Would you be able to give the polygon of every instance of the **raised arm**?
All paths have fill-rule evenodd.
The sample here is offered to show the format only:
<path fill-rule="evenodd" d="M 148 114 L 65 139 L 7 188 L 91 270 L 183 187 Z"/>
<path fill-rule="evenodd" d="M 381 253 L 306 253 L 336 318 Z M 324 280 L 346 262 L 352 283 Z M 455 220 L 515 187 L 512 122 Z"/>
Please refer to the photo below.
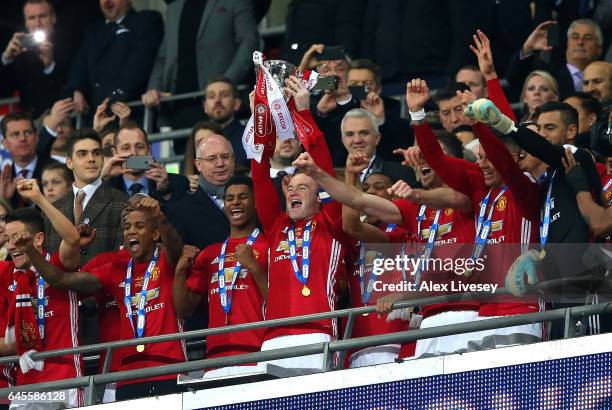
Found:
<path fill-rule="evenodd" d="M 74 272 L 66 273 L 54 265 L 46 261 L 40 252 L 33 247 L 32 235 L 28 232 L 22 232 L 17 234 L 15 241 L 15 245 L 20 249 L 27 254 L 31 264 L 50 286 L 60 289 L 69 289 L 84 294 L 94 294 L 103 289 L 103 286 L 99 279 L 93 274 L 86 272 Z"/>
<path fill-rule="evenodd" d="M 183 318 L 191 316 L 201 301 L 203 296 L 190 290 L 187 284 L 187 279 L 190 275 L 199 275 L 201 272 L 192 272 L 192 268 L 194 261 L 200 251 L 195 247 L 190 245 L 184 245 L 182 251 L 181 255 L 176 267 L 173 283 L 173 300 L 176 313 L 178 317 Z"/>
<path fill-rule="evenodd" d="M 392 202 L 374 195 L 365 194 L 354 186 L 350 186 L 331 176 L 317 165 L 312 158 L 309 153 L 303 153 L 294 161 L 293 165 L 303 170 L 315 180 L 335 201 L 375 217 L 386 223 L 394 223 L 401 224 L 403 221 L 400 211 Z"/>
<path fill-rule="evenodd" d="M 80 236 L 77 229 L 68 218 L 47 199 L 42 193 L 35 179 L 25 179 L 17 182 L 17 189 L 19 193 L 24 199 L 28 199 L 38 206 L 41 210 L 49 219 L 53 227 L 62 238 L 59 249 L 59 253 L 60 259 L 64 267 L 68 270 L 75 270 L 79 267 L 80 255 Z"/>

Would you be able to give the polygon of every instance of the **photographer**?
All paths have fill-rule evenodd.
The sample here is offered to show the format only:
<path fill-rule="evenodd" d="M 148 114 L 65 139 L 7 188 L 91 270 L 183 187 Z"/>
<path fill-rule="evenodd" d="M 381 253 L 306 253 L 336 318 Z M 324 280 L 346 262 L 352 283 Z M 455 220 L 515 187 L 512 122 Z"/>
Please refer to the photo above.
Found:
<path fill-rule="evenodd" d="M 20 104 L 22 109 L 31 113 L 34 117 L 38 117 L 58 99 L 62 85 L 66 80 L 70 57 L 68 50 L 60 43 L 55 44 L 55 34 L 54 27 L 56 20 L 53 4 L 48 0 L 26 0 L 23 9 L 24 22 L 27 32 L 15 32 L 2 54 L 0 68 L 0 94 L 6 95 L 18 91 L 20 95 Z"/>

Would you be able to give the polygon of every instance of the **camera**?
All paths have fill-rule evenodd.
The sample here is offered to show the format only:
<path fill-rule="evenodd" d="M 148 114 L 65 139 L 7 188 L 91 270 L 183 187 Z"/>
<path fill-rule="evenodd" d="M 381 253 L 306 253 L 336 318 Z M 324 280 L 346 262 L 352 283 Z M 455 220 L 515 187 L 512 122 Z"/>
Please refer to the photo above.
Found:
<path fill-rule="evenodd" d="M 31 33 L 24 34 L 19 40 L 21 47 L 28 49 L 32 49 L 38 46 L 46 40 L 46 35 L 43 30 L 38 30 Z"/>

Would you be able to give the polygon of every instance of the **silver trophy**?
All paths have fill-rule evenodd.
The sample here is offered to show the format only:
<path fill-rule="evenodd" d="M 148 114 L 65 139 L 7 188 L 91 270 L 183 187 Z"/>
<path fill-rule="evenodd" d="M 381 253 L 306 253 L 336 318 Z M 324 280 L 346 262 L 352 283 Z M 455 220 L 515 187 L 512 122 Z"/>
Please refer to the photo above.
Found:
<path fill-rule="evenodd" d="M 262 63 L 268 70 L 273 79 L 277 84 L 282 91 L 285 86 L 285 80 L 292 75 L 296 76 L 297 78 L 301 80 L 303 75 L 297 68 L 296 66 L 288 62 L 281 60 L 266 60 Z M 289 96 L 285 94 L 285 99 L 288 100 Z"/>

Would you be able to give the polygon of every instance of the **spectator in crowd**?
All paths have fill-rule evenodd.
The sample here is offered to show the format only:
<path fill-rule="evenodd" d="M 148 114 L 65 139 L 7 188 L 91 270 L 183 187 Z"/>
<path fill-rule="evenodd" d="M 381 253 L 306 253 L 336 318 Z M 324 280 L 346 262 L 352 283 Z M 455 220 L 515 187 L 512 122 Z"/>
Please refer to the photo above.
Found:
<path fill-rule="evenodd" d="M 583 148 L 590 149 L 591 147 L 591 130 L 594 124 L 598 119 L 601 114 L 601 105 L 594 95 L 584 92 L 577 92 L 570 95 L 563 101 L 573 107 L 578 112 L 578 128 L 576 136 L 573 140 L 568 140 L 570 144 Z"/>
<path fill-rule="evenodd" d="M 203 139 L 213 134 L 224 135 L 222 127 L 211 121 L 200 121 L 194 125 L 190 134 L 186 142 L 185 152 L 182 171 L 184 175 L 188 178 L 190 185 L 190 191 L 195 192 L 198 187 L 198 171 L 195 164 L 196 152 L 197 148 Z"/>
<path fill-rule="evenodd" d="M 5 218 L 8 213 L 13 211 L 11 206 L 4 198 L 0 198 L 0 260 L 6 260 L 8 255 L 8 251 L 6 245 L 6 237 L 4 234 L 6 226 Z"/>
<path fill-rule="evenodd" d="M 148 74 L 163 35 L 163 25 L 161 17 L 157 11 L 135 11 L 132 7 L 131 0 L 107 0 L 99 2 L 104 19 L 91 24 L 84 35 L 81 47 L 73 61 L 66 86 L 72 91 L 76 112 L 84 112 L 87 107 L 97 107 L 117 89 L 123 90 L 123 98 L 127 101 L 137 100 L 145 88 Z"/>
<path fill-rule="evenodd" d="M 603 61 L 594 61 L 587 66 L 584 71 L 584 76 L 583 91 L 588 92 L 594 95 L 605 108 L 611 104 L 612 104 L 612 63 Z"/>
<path fill-rule="evenodd" d="M 48 164 L 43 170 L 42 175 L 42 187 L 44 195 L 50 202 L 54 203 L 61 199 L 68 194 L 74 181 L 72 173 L 65 164 L 58 162 Z"/>
<path fill-rule="evenodd" d="M 127 298 L 131 303 L 118 303 L 120 312 L 118 316 L 119 338 L 123 340 L 131 340 L 144 336 L 149 336 L 178 333 L 180 328 L 172 301 L 172 285 L 176 261 L 172 252 L 168 250 L 178 238 L 168 235 L 171 233 L 157 202 L 153 200 L 148 207 L 140 206 L 127 213 L 123 222 L 123 244 L 128 253 L 126 258 L 123 250 L 114 252 L 108 259 L 107 263 L 94 267 L 89 271 L 67 272 L 54 266 L 35 254 L 31 246 L 21 241 L 19 249 L 25 252 L 36 269 L 52 288 L 71 290 L 86 295 L 91 295 L 103 291 L 120 301 Z M 119 371 L 167 365 L 186 361 L 184 347 L 179 339 L 167 342 L 127 347 L 120 353 L 122 358 Z M 171 375 L 133 380 L 118 383 L 116 395 L 117 400 L 122 400 L 175 393 L 179 391 L 176 382 L 176 373 Z M 148 302 L 155 300 L 155 308 L 147 309 L 146 315 L 142 312 L 138 312 L 136 295 L 144 290 L 156 294 L 147 298 Z M 120 286 L 131 280 L 132 286 Z M 127 279 L 125 271 L 132 273 Z M 165 246 L 158 245 L 159 240 Z M 138 316 L 137 321 L 132 316 Z"/>
<path fill-rule="evenodd" d="M 198 180 L 198 189 L 191 195 L 185 196 L 168 209 L 170 221 L 183 239 L 185 244 L 195 246 L 199 249 L 203 249 L 212 244 L 224 240 L 229 232 L 229 225 L 227 219 L 223 213 L 223 201 L 225 185 L 234 174 L 234 156 L 230 142 L 223 135 L 211 134 L 202 139 L 196 151 L 195 165 L 199 173 Z M 195 219 L 193 215 L 199 215 Z"/>
<path fill-rule="evenodd" d="M 107 127 L 102 129 L 99 133 L 101 138 L 102 152 L 104 164 L 114 156 L 113 152 L 114 146 L 115 137 L 119 129 L 112 127 Z"/>
<path fill-rule="evenodd" d="M 121 213 L 127 197 L 124 193 L 113 188 L 100 178 L 102 167 L 102 156 L 99 136 L 91 129 L 84 128 L 74 132 L 67 142 L 68 159 L 67 166 L 73 173 L 74 181 L 72 188 L 64 198 L 55 203 L 56 207 L 69 219 L 78 224 L 86 224 L 97 230 L 94 240 L 81 251 L 80 267 L 99 253 L 116 250 L 123 241 L 121 225 Z M 60 241 L 58 234 L 50 225 L 45 217 L 46 248 L 51 251 L 58 249 Z"/>
<path fill-rule="evenodd" d="M 516 98 L 518 88 L 524 81 L 529 72 L 536 70 L 541 70 L 549 72 L 558 81 L 559 87 L 558 97 L 562 99 L 571 93 L 582 90 L 584 75 L 584 70 L 588 64 L 596 60 L 601 56 L 603 41 L 603 35 L 598 25 L 592 20 L 583 18 L 573 21 L 570 25 L 567 32 L 567 45 L 564 59 L 552 59 L 550 63 L 535 60 L 534 53 L 550 51 L 554 48 L 549 45 L 553 40 L 548 40 L 548 28 L 557 23 L 553 21 L 547 21 L 538 25 L 525 41 L 520 50 L 516 52 L 508 66 L 506 76 L 512 89 L 511 98 Z"/>
<path fill-rule="evenodd" d="M 44 127 L 40 134 L 47 134 L 53 140 L 49 154 L 54 160 L 64 163 L 66 162 L 67 154 L 65 148 L 67 139 L 74 129 L 70 115 L 74 109 L 74 105 L 71 99 L 64 99 L 54 103 L 51 109 L 42 116 L 42 122 Z M 48 143 L 43 139 L 39 138 L 38 150 L 43 156 L 48 153 L 42 151 Z"/>
<path fill-rule="evenodd" d="M 464 115 L 463 108 L 460 97 L 457 96 L 457 91 L 463 91 L 471 88 L 464 83 L 455 83 L 446 88 L 440 89 L 434 94 L 433 98 L 438 108 L 440 122 L 445 132 L 456 137 L 460 140 L 464 150 L 465 160 L 472 160 L 477 153 L 479 145 L 478 140 L 470 126 L 473 122 Z"/>
<path fill-rule="evenodd" d="M 466 65 L 457 72 L 455 76 L 455 83 L 462 83 L 468 86 L 471 92 L 475 94 L 477 98 L 486 98 L 488 93 L 487 92 L 486 82 L 483 76 L 478 67 L 471 65 Z"/>
<path fill-rule="evenodd" d="M 242 136 L 244 132 L 244 127 L 240 122 L 236 115 L 241 106 L 241 102 L 236 86 L 226 77 L 216 77 L 211 80 L 206 87 L 204 101 L 204 112 L 209 120 L 221 126 L 223 130 L 223 135 L 229 140 L 232 145 L 235 157 L 235 162 L 237 166 L 247 166 L 247 161 L 246 154 L 242 145 Z"/>
<path fill-rule="evenodd" d="M 268 288 L 268 242 L 258 227 L 252 180 L 246 176 L 238 175 L 231 178 L 227 184 L 224 199 L 224 212 L 230 224 L 230 235 L 225 241 L 210 245 L 198 254 L 194 247 L 185 246 L 182 259 L 177 266 L 173 287 L 174 304 L 179 317 L 190 316 L 202 302 L 207 303 L 209 328 L 250 323 L 264 320 L 263 308 Z M 263 341 L 264 328 L 259 328 L 246 331 L 206 336 L 206 357 L 209 359 L 231 355 L 259 352 Z M 205 377 L 218 377 L 252 371 L 252 367 L 243 365 L 205 371 Z M 218 280 L 221 274 L 225 275 L 225 280 Z"/>
<path fill-rule="evenodd" d="M 111 128 L 118 125 L 120 127 L 124 125 L 130 121 L 131 110 L 129 106 L 122 102 L 114 102 L 110 108 L 112 115 L 108 115 L 107 111 L 109 98 L 105 98 L 97 108 L 93 118 L 93 128 L 97 133 L 101 133 L 105 129 Z"/>
<path fill-rule="evenodd" d="M 361 108 L 357 108 L 348 112 L 344 117 L 341 124 L 342 136 L 342 142 L 349 153 L 362 152 L 368 157 L 369 163 L 367 168 L 363 170 L 358 180 L 362 182 L 370 173 L 379 172 L 385 173 L 395 180 L 403 180 L 410 185 L 415 185 L 416 181 L 414 171 L 408 167 L 404 167 L 398 163 L 385 160 L 378 155 L 377 147 L 381 139 L 381 136 L 376 119 L 373 114 L 366 110 Z"/>
<path fill-rule="evenodd" d="M 524 103 L 522 121 L 528 121 L 533 120 L 534 113 L 538 107 L 549 101 L 559 101 L 559 91 L 558 84 L 555 78 L 546 71 L 537 70 L 530 73 L 525 80 L 520 99 L 523 104 Z"/>
<path fill-rule="evenodd" d="M 176 201 L 186 195 L 189 189 L 188 181 L 184 176 L 176 174 L 169 174 L 163 165 L 155 160 L 147 165 L 148 169 L 128 169 L 127 164 L 128 159 L 133 156 L 151 156 L 151 147 L 146 133 L 141 127 L 134 123 L 127 123 L 116 133 L 113 150 L 114 155 L 103 167 L 101 175 L 102 179 L 108 182 L 110 186 L 131 196 L 140 193 L 150 196 L 157 200 L 164 205 L 172 201 Z"/>
<path fill-rule="evenodd" d="M 66 80 L 71 57 L 70 51 L 66 45 L 58 40 L 54 28 L 56 21 L 55 11 L 51 0 L 26 0 L 23 6 L 23 14 L 26 32 L 15 32 L 2 55 L 0 67 L 0 93 L 5 94 L 18 90 L 20 97 L 20 105 L 23 110 L 31 113 L 34 117 L 38 117 L 60 97 L 60 91 Z"/>
<path fill-rule="evenodd" d="M 204 2 L 199 0 L 178 0 L 170 4 L 166 10 L 165 27 L 165 34 L 153 65 L 146 92 L 140 97 L 146 106 L 158 106 L 162 96 L 170 94 L 180 94 L 204 89 L 212 79 L 221 76 L 228 77 L 235 85 L 245 81 L 248 74 L 252 72 L 252 52 L 259 47 L 259 37 L 252 3 L 239 0 L 213 0 Z M 196 100 L 176 101 L 169 113 L 171 127 L 176 129 L 190 127 L 202 116 Z M 183 147 L 176 153 L 184 153 Z"/>
<path fill-rule="evenodd" d="M 471 62 L 470 50 L 466 46 L 469 42 L 478 22 L 478 13 L 474 12 L 473 3 L 443 0 L 409 0 L 398 2 L 393 1 L 369 0 L 366 5 L 362 33 L 362 47 L 361 57 L 367 58 L 382 66 L 382 81 L 386 83 L 384 95 L 398 95 L 404 93 L 406 81 L 419 76 L 429 79 L 433 88 L 440 88 L 463 66 Z"/>
<path fill-rule="evenodd" d="M 40 182 L 43 167 L 54 160 L 47 157 L 38 155 L 36 151 L 39 136 L 34 127 L 31 115 L 27 113 L 16 112 L 6 115 L 2 122 L 3 141 L 4 145 L 11 155 L 13 162 L 12 166 L 5 165 L 2 171 L 2 176 L 0 179 L 0 186 L 3 198 L 10 202 L 14 208 L 22 207 L 26 204 L 22 198 L 16 194 L 16 179 L 31 178 L 37 179 Z"/>
<path fill-rule="evenodd" d="M 360 54 L 361 32 L 361 27 L 360 23 L 363 18 L 364 2 L 360 1 L 342 0 L 338 1 L 330 0 L 292 0 L 288 6 L 285 23 L 286 29 L 282 49 L 282 58 L 294 64 L 298 64 L 303 54 L 314 44 L 322 44 L 330 46 L 342 46 L 350 57 L 355 57 Z M 312 16 L 312 18 L 305 18 L 305 16 Z"/>

